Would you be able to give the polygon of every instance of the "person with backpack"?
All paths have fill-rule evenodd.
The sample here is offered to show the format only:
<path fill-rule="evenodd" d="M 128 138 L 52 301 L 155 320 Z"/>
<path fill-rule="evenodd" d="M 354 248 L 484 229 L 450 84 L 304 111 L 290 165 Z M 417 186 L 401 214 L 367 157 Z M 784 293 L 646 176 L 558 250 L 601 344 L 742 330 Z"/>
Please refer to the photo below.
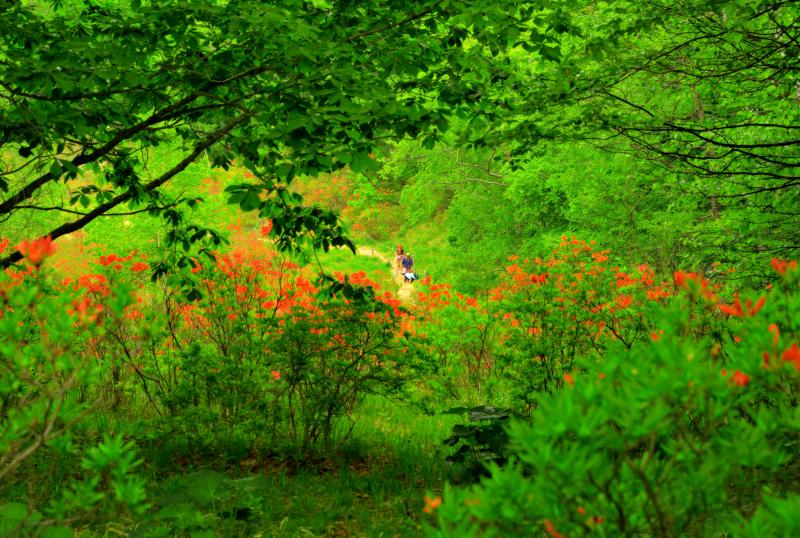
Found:
<path fill-rule="evenodd" d="M 401 262 L 402 266 L 402 274 L 403 272 L 405 282 L 413 282 L 417 278 L 415 273 L 413 271 L 413 267 L 414 263 L 410 252 L 404 256 Z"/>

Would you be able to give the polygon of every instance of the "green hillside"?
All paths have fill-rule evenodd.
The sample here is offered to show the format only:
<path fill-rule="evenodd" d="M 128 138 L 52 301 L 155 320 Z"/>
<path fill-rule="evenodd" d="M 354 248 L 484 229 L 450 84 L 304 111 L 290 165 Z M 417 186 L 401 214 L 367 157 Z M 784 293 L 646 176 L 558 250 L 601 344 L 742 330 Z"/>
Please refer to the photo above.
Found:
<path fill-rule="evenodd" d="M 800 137 L 800 6 L 783 0 L 520 1 L 164 0 L 0 0 L 0 537 L 452 537 L 763 538 L 800 536 Z"/>

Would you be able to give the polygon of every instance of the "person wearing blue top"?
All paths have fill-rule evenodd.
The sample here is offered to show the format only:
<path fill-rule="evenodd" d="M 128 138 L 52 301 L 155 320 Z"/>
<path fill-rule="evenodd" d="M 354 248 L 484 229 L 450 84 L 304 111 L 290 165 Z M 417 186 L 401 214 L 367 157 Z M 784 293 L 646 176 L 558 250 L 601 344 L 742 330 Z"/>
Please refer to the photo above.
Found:
<path fill-rule="evenodd" d="M 402 265 L 402 270 L 405 282 L 412 282 L 416 279 L 416 275 L 413 271 L 413 259 L 410 253 L 406 253 L 401 261 Z"/>
<path fill-rule="evenodd" d="M 411 272 L 411 271 L 413 267 L 413 258 L 412 258 L 410 253 L 408 253 L 403 256 L 403 258 L 401 262 L 403 268 L 403 272 L 406 273 Z"/>

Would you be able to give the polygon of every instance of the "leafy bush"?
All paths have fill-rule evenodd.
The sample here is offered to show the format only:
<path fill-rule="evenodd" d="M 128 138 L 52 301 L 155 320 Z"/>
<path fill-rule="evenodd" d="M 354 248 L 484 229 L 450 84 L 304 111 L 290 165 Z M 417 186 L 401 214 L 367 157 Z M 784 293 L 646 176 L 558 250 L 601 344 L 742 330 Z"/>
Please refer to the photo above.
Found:
<path fill-rule="evenodd" d="M 800 523 L 796 480 L 800 449 L 800 414 L 797 387 L 800 370 L 800 298 L 796 265 L 774 262 L 782 277 L 767 296 L 737 297 L 722 304 L 713 287 L 699 275 L 679 272 L 674 276 L 684 298 L 659 312 L 651 337 L 626 346 L 622 341 L 610 346 L 602 361 L 579 360 L 560 390 L 542 396 L 531 421 L 514 421 L 509 428 L 514 464 L 492 468 L 492 477 L 469 489 L 450 489 L 438 511 L 439 528 L 431 529 L 430 536 L 508 536 L 528 534 L 533 527 L 550 536 L 714 536 L 794 536 Z"/>
<path fill-rule="evenodd" d="M 91 509 L 114 510 L 126 506 L 135 512 L 145 508 L 144 480 L 134 472 L 139 463 L 134 445 L 118 437 L 107 436 L 101 439 L 75 437 L 98 402 L 96 397 L 103 383 L 103 368 L 86 350 L 98 339 L 103 338 L 102 318 L 108 321 L 123 317 L 131 299 L 128 287 L 110 289 L 101 306 L 80 286 L 52 286 L 39 266 L 50 253 L 49 238 L 44 238 L 19 247 L 29 260 L 24 271 L 10 271 L 0 274 L 0 493 L 22 501 L 19 488 L 26 487 L 26 504 L 14 501 L 0 505 L 0 532 L 3 536 L 44 534 L 53 535 L 70 531 L 53 525 L 66 519 L 75 520 L 85 516 Z M 64 461 L 80 463 L 81 472 L 69 473 L 59 467 Z M 51 475 L 65 477 L 64 482 L 56 486 L 49 483 Z M 49 489 L 42 499 L 30 498 L 30 493 Z"/>
<path fill-rule="evenodd" d="M 504 279 L 483 297 L 470 297 L 454 292 L 447 284 L 434 284 L 425 279 L 419 282 L 423 290 L 418 294 L 421 322 L 419 332 L 425 336 L 430 353 L 438 357 L 444 374 L 439 388 L 450 397 L 460 397 L 473 404 L 488 401 L 526 413 L 535 408 L 538 397 L 559 388 L 580 360 L 599 360 L 609 345 L 623 344 L 626 348 L 646 338 L 652 330 L 652 313 L 671 300 L 674 288 L 673 282 L 657 281 L 654 271 L 645 264 L 628 271 L 614 263 L 608 250 L 599 250 L 582 240 L 564 238 L 548 259 L 520 260 L 518 256 L 512 256 Z"/>
<path fill-rule="evenodd" d="M 433 283 L 429 276 L 414 284 L 420 288 L 417 295 L 418 335 L 421 344 L 436 363 L 440 375 L 427 383 L 437 398 L 449 399 L 475 404 L 492 398 L 495 384 L 492 374 L 499 337 L 497 320 L 485 303 L 481 304 L 477 299 L 454 291 L 450 285 L 442 283 Z"/>
<path fill-rule="evenodd" d="M 584 241 L 564 237 L 549 259 L 519 260 L 507 267 L 507 279 L 489 293 L 489 300 L 497 305 L 496 315 L 503 324 L 502 346 L 497 351 L 496 375 L 510 380 L 509 388 L 517 404 L 527 411 L 535 407 L 539 397 L 560 388 L 579 360 L 599 359 L 611 343 L 629 347 L 646 337 L 650 331 L 648 311 L 671 296 L 671 284 L 656 281 L 654 272 L 645 264 L 629 272 L 614 264 L 607 250 L 598 250 Z"/>
<path fill-rule="evenodd" d="M 508 436 L 505 430 L 509 420 L 515 413 L 508 409 L 499 409 L 488 406 L 479 406 L 471 408 L 459 407 L 446 410 L 444 414 L 465 414 L 471 424 L 454 424 L 450 437 L 442 441 L 444 445 L 452 447 L 457 450 L 446 458 L 446 463 L 450 465 L 462 466 L 467 479 L 474 482 L 478 477 L 487 473 L 487 466 L 492 463 L 502 466 L 507 463 L 509 454 L 508 445 Z"/>
<path fill-rule="evenodd" d="M 367 394 L 396 395 L 404 390 L 405 382 L 419 376 L 424 366 L 421 353 L 409 338 L 410 316 L 390 294 L 376 295 L 377 286 L 361 272 L 328 281 L 329 296 L 325 298 L 299 267 L 263 247 L 244 253 L 217 254 L 212 263 L 197 263 L 139 297 L 140 301 L 126 319 L 107 327 L 106 337 L 94 346 L 125 364 L 123 384 L 147 399 L 141 404 L 150 412 L 142 418 L 139 434 L 193 452 L 208 450 L 239 458 L 255 449 L 274 449 L 289 442 L 305 451 L 320 442 L 328 446 L 339 420 L 352 415 L 355 405 Z M 138 273 L 127 270 L 128 257 L 102 256 L 100 271 L 106 282 L 131 281 Z M 201 298 L 189 302 L 180 291 L 187 279 L 196 282 L 189 287 L 199 290 Z"/>

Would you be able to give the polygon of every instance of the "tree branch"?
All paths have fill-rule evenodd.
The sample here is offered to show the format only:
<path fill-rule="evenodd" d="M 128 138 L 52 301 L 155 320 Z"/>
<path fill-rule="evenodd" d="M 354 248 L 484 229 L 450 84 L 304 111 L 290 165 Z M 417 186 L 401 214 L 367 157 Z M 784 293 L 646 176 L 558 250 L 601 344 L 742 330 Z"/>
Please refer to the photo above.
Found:
<path fill-rule="evenodd" d="M 435 8 L 441 2 L 437 1 L 429 8 L 413 15 L 409 16 L 401 21 L 371 30 L 360 32 L 346 39 L 346 42 L 351 42 L 370 35 L 382 32 L 421 18 L 431 13 Z"/>
<path fill-rule="evenodd" d="M 143 190 L 147 192 L 153 191 L 184 170 L 206 150 L 222 139 L 235 128 L 251 118 L 256 112 L 248 112 L 231 121 L 194 147 L 192 152 L 172 168 L 157 178 L 144 185 Z M 133 189 L 119 195 L 76 220 L 57 227 L 48 234 L 53 240 L 82 228 L 95 219 L 117 206 L 132 199 L 136 193 Z M 0 260 L 0 268 L 5 268 L 22 259 L 22 255 L 18 250 Z"/>
<path fill-rule="evenodd" d="M 141 209 L 127 212 L 111 213 L 106 213 L 98 216 L 103 217 L 112 217 L 129 216 L 151 211 L 168 209 L 177 206 L 181 201 L 177 201 L 164 206 L 151 206 Z M 46 207 L 30 205 L 24 205 L 22 206 L 17 206 L 17 209 L 24 209 L 44 211 L 57 211 L 76 215 L 85 216 L 89 214 L 88 212 L 84 212 L 73 210 L 58 206 Z"/>

